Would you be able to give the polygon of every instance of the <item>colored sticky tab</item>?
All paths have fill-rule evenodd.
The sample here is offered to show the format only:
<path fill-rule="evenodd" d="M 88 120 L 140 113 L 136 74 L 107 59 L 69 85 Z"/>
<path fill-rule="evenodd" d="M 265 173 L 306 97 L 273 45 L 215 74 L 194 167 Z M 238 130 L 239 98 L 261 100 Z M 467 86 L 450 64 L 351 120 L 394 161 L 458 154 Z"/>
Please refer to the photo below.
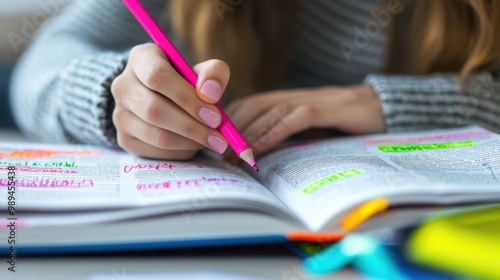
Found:
<path fill-rule="evenodd" d="M 402 280 L 407 279 L 399 270 L 395 264 L 390 252 L 385 249 L 374 237 L 357 234 L 350 234 L 338 243 L 320 252 L 315 255 L 304 260 L 303 265 L 304 270 L 312 274 L 323 274 L 333 272 L 343 268 L 347 265 L 351 264 L 360 272 L 370 278 L 377 279 L 381 279 Z"/>
<path fill-rule="evenodd" d="M 342 242 L 330 247 L 304 260 L 303 265 L 304 270 L 309 273 L 314 274 L 324 274 L 333 272 L 343 268 L 345 266 L 352 262 L 355 256 L 346 254 L 342 250 Z"/>
<path fill-rule="evenodd" d="M 378 198 L 367 202 L 361 205 L 356 209 L 344 218 L 341 223 L 341 227 L 346 231 L 351 231 L 358 227 L 359 225 L 372 216 L 378 213 L 386 210 L 389 206 L 389 200 L 386 198 Z"/>
<path fill-rule="evenodd" d="M 500 204 L 492 206 L 473 207 L 465 211 L 459 211 L 446 215 L 439 216 L 427 222 L 413 233 L 409 240 L 407 251 L 410 259 L 417 263 L 467 277 L 486 279 L 500 279 Z"/>
<path fill-rule="evenodd" d="M 328 243 L 335 242 L 343 238 L 343 235 L 335 233 L 321 233 L 299 232 L 291 232 L 286 234 L 287 239 L 291 241 L 302 241 L 309 242 L 324 243 Z"/>
<path fill-rule="evenodd" d="M 342 245 L 344 252 L 348 254 L 355 254 L 352 264 L 358 271 L 371 279 L 381 279 L 402 280 L 407 279 L 398 268 L 390 252 L 383 246 L 379 243 L 375 237 L 355 234 L 352 234 L 346 237 Z"/>

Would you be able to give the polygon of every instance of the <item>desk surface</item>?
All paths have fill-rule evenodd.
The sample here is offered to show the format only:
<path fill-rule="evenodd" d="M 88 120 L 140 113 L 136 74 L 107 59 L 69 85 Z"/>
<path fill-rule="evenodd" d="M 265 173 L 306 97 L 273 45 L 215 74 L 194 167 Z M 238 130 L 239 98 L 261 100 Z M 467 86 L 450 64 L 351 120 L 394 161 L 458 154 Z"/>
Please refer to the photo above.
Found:
<path fill-rule="evenodd" d="M 105 279 L 120 280 L 148 280 L 148 274 L 158 276 L 153 279 L 179 279 L 176 273 L 193 273 L 184 279 L 197 279 L 190 276 L 200 276 L 208 272 L 219 274 L 215 279 L 238 279 L 238 275 L 243 280 L 272 279 L 294 280 L 318 279 L 364 279 L 354 271 L 349 269 L 321 277 L 315 277 L 304 274 L 300 269 L 301 260 L 291 254 L 270 254 L 260 253 L 260 255 L 251 254 L 247 257 L 243 254 L 218 254 L 210 255 L 205 251 L 199 255 L 192 251 L 187 255 L 183 254 L 177 255 L 173 254 L 150 256 L 143 254 L 136 256 L 132 255 L 124 257 L 118 256 L 94 256 L 84 257 L 18 258 L 17 269 L 15 273 L 8 271 L 4 260 L 0 260 L 0 279 L 47 279 L 46 276 L 50 275 L 52 280 L 82 279 L 95 280 Z M 18 132 L 14 130 L 0 130 L 0 142 L 30 142 Z M 221 277 L 227 275 L 227 278 Z"/>
<path fill-rule="evenodd" d="M 160 276 L 153 280 L 166 279 L 184 280 L 173 275 L 181 273 L 185 274 L 189 273 L 193 276 L 208 272 L 220 274 L 220 277 L 214 278 L 220 280 L 238 279 L 242 280 L 275 279 L 291 280 L 322 279 L 365 279 L 352 270 L 346 270 L 322 277 L 315 277 L 304 274 L 300 269 L 300 262 L 299 258 L 289 257 L 205 257 L 129 257 L 123 258 L 117 257 L 67 258 L 41 259 L 37 258 L 29 259 L 18 259 L 17 273 L 8 272 L 4 264 L 0 273 L 0 279 L 48 279 L 42 276 L 49 276 L 53 280 L 83 279 L 88 280 L 101 279 L 126 280 L 148 280 L 148 275 L 154 274 Z M 188 277 L 184 279 L 205 279 L 206 277 L 201 278 Z"/>

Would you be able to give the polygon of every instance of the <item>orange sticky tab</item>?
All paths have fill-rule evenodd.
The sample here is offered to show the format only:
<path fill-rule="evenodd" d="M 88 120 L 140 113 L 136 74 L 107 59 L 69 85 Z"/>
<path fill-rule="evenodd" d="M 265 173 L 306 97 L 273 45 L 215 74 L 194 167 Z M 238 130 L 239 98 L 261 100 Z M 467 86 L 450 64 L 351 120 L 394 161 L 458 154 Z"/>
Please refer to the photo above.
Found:
<path fill-rule="evenodd" d="M 291 241 L 296 241 L 315 242 L 320 243 L 331 242 L 335 242 L 343 238 L 343 234 L 333 233 L 320 233 L 300 232 L 291 232 L 285 235 Z"/>
<path fill-rule="evenodd" d="M 356 209 L 344 218 L 341 223 L 341 227 L 346 231 L 351 231 L 356 228 L 366 220 L 372 216 L 389 208 L 389 200 L 386 198 L 378 198 L 367 202 L 361 205 Z"/>

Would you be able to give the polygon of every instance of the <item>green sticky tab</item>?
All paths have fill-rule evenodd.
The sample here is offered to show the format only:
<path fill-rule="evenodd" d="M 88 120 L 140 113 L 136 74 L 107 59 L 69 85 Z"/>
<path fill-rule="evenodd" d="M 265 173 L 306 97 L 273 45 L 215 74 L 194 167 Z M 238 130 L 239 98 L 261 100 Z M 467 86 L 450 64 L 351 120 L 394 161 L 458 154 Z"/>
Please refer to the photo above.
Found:
<path fill-rule="evenodd" d="M 439 143 L 417 144 L 406 144 L 384 145 L 379 145 L 378 148 L 383 152 L 407 152 L 422 151 L 429 150 L 444 149 L 475 146 L 478 145 L 473 141 L 468 140 L 468 141 L 447 142 L 443 143 Z"/>
<path fill-rule="evenodd" d="M 305 194 L 309 194 L 313 192 L 326 185 L 339 180 L 366 173 L 364 171 L 355 169 L 351 169 L 353 170 L 349 170 L 333 174 L 319 180 L 309 185 L 303 189 L 302 188 L 302 193 Z"/>

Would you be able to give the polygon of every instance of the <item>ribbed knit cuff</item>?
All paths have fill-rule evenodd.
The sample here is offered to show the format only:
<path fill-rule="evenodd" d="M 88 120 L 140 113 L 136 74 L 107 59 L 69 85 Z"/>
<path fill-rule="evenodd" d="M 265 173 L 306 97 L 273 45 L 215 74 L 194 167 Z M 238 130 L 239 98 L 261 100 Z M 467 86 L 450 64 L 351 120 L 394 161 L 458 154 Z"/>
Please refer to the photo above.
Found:
<path fill-rule="evenodd" d="M 110 90 L 111 84 L 115 77 L 123 71 L 129 53 L 116 53 L 108 52 L 95 55 L 87 56 L 73 60 L 66 68 L 61 76 L 63 91 L 65 92 L 64 99 L 65 108 L 61 111 L 60 120 L 66 131 L 75 139 L 79 142 L 89 144 L 103 145 L 110 147 L 117 147 L 116 138 L 116 129 L 112 121 L 112 114 L 114 107 L 114 101 Z"/>
<path fill-rule="evenodd" d="M 364 82 L 372 86 L 380 98 L 388 132 L 405 131 L 454 127 L 477 124 L 489 129 L 500 131 L 500 97 L 498 93 L 500 88 L 493 82 L 491 74 L 484 73 L 471 76 L 464 87 L 460 87 L 456 74 L 440 74 L 424 76 L 400 76 L 370 75 L 366 77 Z"/>

